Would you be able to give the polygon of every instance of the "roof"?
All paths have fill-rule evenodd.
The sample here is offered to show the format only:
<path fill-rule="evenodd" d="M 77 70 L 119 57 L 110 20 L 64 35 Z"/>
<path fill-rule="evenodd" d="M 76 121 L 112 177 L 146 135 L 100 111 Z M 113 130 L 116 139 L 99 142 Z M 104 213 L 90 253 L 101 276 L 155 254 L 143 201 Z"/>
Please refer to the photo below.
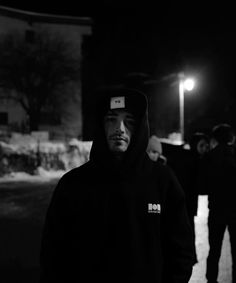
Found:
<path fill-rule="evenodd" d="M 44 13 L 40 13 L 27 11 L 19 9 L 12 8 L 4 6 L 0 6 L 0 15 L 2 15 L 6 16 L 20 19 L 30 23 L 37 22 L 58 23 L 62 24 L 66 24 L 81 25 L 88 26 L 92 25 L 92 19 L 89 17 L 83 17 L 71 16 L 59 15 Z"/>

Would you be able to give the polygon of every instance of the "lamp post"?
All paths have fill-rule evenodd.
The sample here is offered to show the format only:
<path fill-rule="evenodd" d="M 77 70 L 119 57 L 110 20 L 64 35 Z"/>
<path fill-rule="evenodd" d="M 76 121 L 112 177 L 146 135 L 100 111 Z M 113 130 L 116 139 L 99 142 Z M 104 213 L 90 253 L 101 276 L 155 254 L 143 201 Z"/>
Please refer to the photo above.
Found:
<path fill-rule="evenodd" d="M 179 126 L 180 128 L 181 142 L 184 142 L 184 96 L 185 90 L 190 91 L 194 88 L 195 83 L 193 79 L 192 78 L 188 78 L 182 73 L 180 73 L 179 76 L 179 116 L 179 121 L 180 125 Z"/>

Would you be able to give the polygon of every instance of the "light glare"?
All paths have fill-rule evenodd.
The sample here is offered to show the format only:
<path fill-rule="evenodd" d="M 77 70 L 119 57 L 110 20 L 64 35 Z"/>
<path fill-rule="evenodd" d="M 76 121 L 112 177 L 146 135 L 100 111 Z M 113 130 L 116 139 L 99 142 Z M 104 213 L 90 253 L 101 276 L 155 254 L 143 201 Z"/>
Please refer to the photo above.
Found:
<path fill-rule="evenodd" d="M 194 88 L 195 84 L 195 81 L 193 79 L 189 78 L 185 80 L 184 83 L 184 89 L 188 90 L 186 91 L 190 91 Z"/>

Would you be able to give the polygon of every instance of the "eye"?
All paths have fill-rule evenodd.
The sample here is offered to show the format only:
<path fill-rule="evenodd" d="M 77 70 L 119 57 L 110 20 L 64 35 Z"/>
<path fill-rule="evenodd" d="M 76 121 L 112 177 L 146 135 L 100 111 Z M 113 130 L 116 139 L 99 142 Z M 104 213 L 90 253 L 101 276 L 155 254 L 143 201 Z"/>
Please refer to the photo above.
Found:
<path fill-rule="evenodd" d="M 135 124 L 135 119 L 131 117 L 127 117 L 125 121 L 128 126 L 132 126 L 132 128 Z"/>
<path fill-rule="evenodd" d="M 128 129 L 133 130 L 135 126 L 135 123 L 132 121 L 125 121 L 125 124 Z"/>
<path fill-rule="evenodd" d="M 112 115 L 109 115 L 105 117 L 104 120 L 107 124 L 107 122 L 112 122 L 116 121 L 116 117 Z"/>

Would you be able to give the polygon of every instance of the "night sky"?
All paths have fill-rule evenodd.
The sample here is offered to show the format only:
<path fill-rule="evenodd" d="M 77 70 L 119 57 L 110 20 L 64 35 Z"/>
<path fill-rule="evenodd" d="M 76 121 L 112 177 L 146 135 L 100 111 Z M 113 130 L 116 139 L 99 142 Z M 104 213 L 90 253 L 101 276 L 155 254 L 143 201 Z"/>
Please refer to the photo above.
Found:
<path fill-rule="evenodd" d="M 236 118 L 234 114 L 236 109 L 235 83 L 236 43 L 236 21 L 232 14 L 233 7 L 222 6 L 228 3 L 206 5 L 206 1 L 202 3 L 198 1 L 173 5 L 169 2 L 160 5 L 158 1 L 148 0 L 144 1 L 92 1 L 60 2 L 53 6 L 48 6 L 48 2 L 28 2 L 20 1 L 16 4 L 9 6 L 9 0 L 7 6 L 35 12 L 74 16 L 89 17 L 93 18 L 93 37 L 86 45 L 86 65 L 84 73 L 85 87 L 84 91 L 88 93 L 92 91 L 91 87 L 107 84 L 120 83 L 130 74 L 139 73 L 145 74 L 145 81 L 158 81 L 147 86 L 153 104 L 159 104 L 161 98 L 153 98 L 156 93 L 162 93 L 163 99 L 167 96 L 170 103 L 177 104 L 176 98 L 177 94 L 172 75 L 180 71 L 184 71 L 196 77 L 198 85 L 192 97 L 186 97 L 186 126 L 195 130 L 210 127 L 219 122 L 229 122 L 236 128 Z M 157 118 L 159 122 L 167 117 L 160 114 Z M 173 113 L 179 109 L 168 106 Z M 177 126 L 172 123 L 173 130 Z M 174 93 L 174 98 L 168 93 Z M 1 5 L 4 5 L 4 1 L 0 1 Z"/>

